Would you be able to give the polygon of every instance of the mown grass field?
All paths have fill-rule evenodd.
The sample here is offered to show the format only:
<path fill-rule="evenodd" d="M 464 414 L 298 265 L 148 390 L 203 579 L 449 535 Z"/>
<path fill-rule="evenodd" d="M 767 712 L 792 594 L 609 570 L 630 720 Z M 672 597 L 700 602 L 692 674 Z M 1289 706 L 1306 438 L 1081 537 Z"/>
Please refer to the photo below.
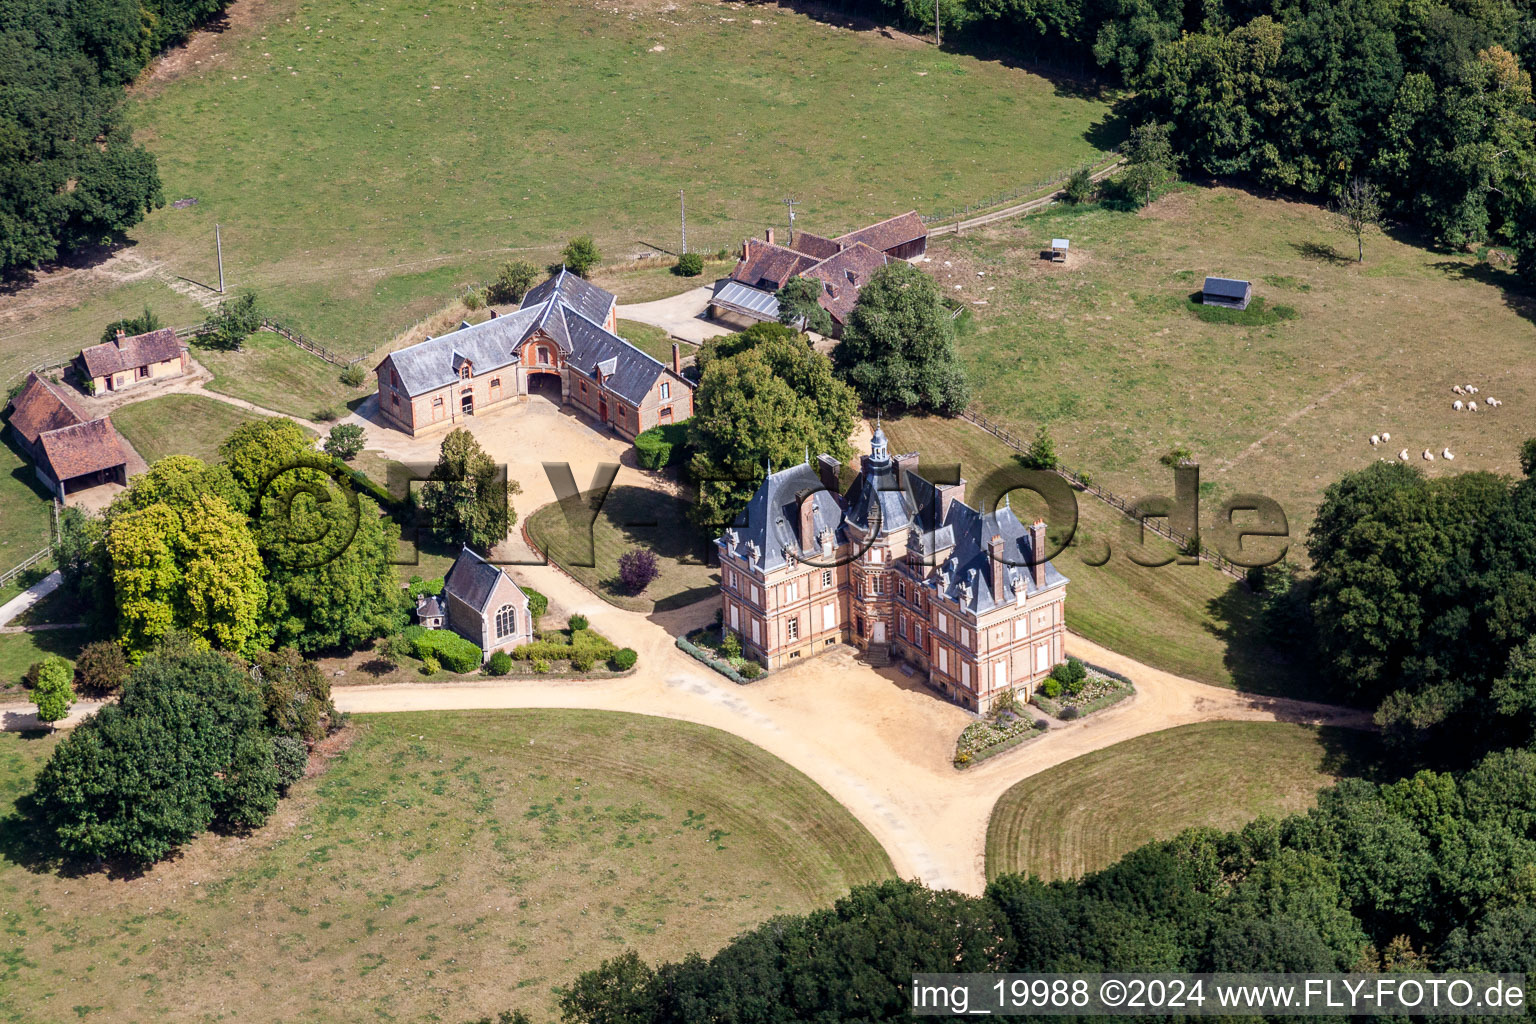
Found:
<path fill-rule="evenodd" d="M 1290 724 L 1221 722 L 1190 725 L 1139 737 L 1065 763 L 1015 784 L 998 802 L 989 820 L 985 866 L 989 879 L 1005 873 L 1035 873 L 1047 879 L 1075 877 L 1104 867 L 1137 847 L 1199 825 L 1232 830 L 1259 816 L 1281 816 L 1311 807 L 1318 790 L 1353 772 L 1370 741 L 1364 734 Z"/>
<path fill-rule="evenodd" d="M 9 699 L 24 699 L 25 692 L 21 684 L 22 677 L 31 665 L 52 654 L 60 655 L 72 661 L 90 638 L 85 629 L 63 629 L 32 632 L 0 634 L 0 696 Z"/>
<path fill-rule="evenodd" d="M 51 532 L 51 510 L 48 490 L 38 481 L 32 464 L 21 451 L 8 429 L 0 439 L 0 572 L 4 572 L 49 544 Z"/>
<path fill-rule="evenodd" d="M 263 419 L 260 415 L 215 399 L 197 395 L 174 394 L 126 405 L 112 413 L 112 422 L 148 464 L 170 455 L 189 455 L 211 462 L 217 461 L 219 447 L 232 431 L 245 423 Z"/>
<path fill-rule="evenodd" d="M 569 517 L 563 502 L 552 502 L 535 511 L 528 523 L 529 532 L 548 557 L 594 593 L 618 607 L 644 613 L 681 607 L 718 594 L 719 572 L 704 562 L 707 552 L 687 518 L 689 505 L 683 499 L 651 489 L 630 485 L 616 485 L 608 494 L 591 528 L 590 541 L 583 526 L 590 515 L 585 499 L 578 496 Z M 625 552 L 642 547 L 656 554 L 661 575 L 639 596 L 629 593 L 619 580 L 618 560 Z"/>
<path fill-rule="evenodd" d="M 0 1019 L 201 1021 L 224 1018 L 327 1022 L 375 1019 L 460 1021 L 512 1007 L 552 1020 L 554 993 L 584 969 L 631 946 L 649 961 L 712 948 L 774 914 L 822 906 L 852 885 L 890 876 L 890 861 L 866 831 L 822 790 L 783 763 L 725 733 L 659 718 L 569 711 L 386 715 L 361 718 L 356 742 L 317 779 L 300 783 L 269 824 L 249 837 L 203 837 L 179 858 L 137 877 L 27 869 L 28 845 L 7 823 L 0 858 Z M 26 788 L 57 740 L 0 735 L 0 816 Z"/>
<path fill-rule="evenodd" d="M 617 325 L 619 335 L 638 348 L 667 365 L 671 366 L 672 340 L 665 330 L 655 326 L 627 320 L 620 320 Z M 684 345 L 683 355 L 691 354 L 693 346 Z"/>
<path fill-rule="evenodd" d="M 973 302 L 975 326 L 959 343 L 981 411 L 1027 439 L 1041 422 L 1049 427 L 1063 462 L 1127 497 L 1172 493 L 1172 473 L 1157 460 L 1175 446 L 1188 446 L 1200 464 L 1207 526 L 1225 498 L 1248 491 L 1270 495 L 1287 511 L 1293 537 L 1301 539 L 1326 486 L 1344 473 L 1405 449 L 1432 476 L 1475 468 L 1518 474 L 1517 446 L 1531 432 L 1536 395 L 1536 304 L 1502 287 L 1509 276 L 1468 254 L 1432 250 L 1392 236 L 1367 237 L 1364 265 L 1354 263 L 1352 241 L 1327 212 L 1313 205 L 1263 198 L 1232 188 L 1183 186 L 1136 214 L 1096 207 L 1064 208 L 941 240 L 927 265 L 951 295 Z M 1203 322 L 1187 310 L 1186 300 L 1208 274 L 1250 279 L 1257 297 L 1295 309 L 1296 319 L 1254 327 Z M 1507 404 L 1475 415 L 1453 412 L 1451 385 L 1471 383 Z M 1070 237 L 1072 257 L 1066 266 L 1040 260 L 1038 251 L 1056 236 Z M 1386 431 L 1391 444 L 1372 449 L 1368 437 Z M 1426 447 L 1437 455 L 1433 464 L 1419 459 Z M 1448 446 L 1453 463 L 1438 457 Z"/>
<path fill-rule="evenodd" d="M 1267 693 L 1307 694 L 1309 680 L 1255 641 L 1249 622 L 1256 610 L 1252 595 L 1233 579 L 1206 565 L 1169 565 L 1152 569 L 1131 561 L 1123 534 L 1124 516 L 1089 494 L 1076 494 L 1078 523 L 1074 543 L 1053 559 L 1054 566 L 1070 579 L 1066 609 L 1068 628 L 1106 647 L 1171 672 L 1210 683 Z M 918 451 L 924 463 L 959 465 L 968 485 L 967 501 L 991 505 L 1001 496 L 985 490 L 989 476 L 1017 466 L 1013 450 L 992 435 L 963 420 L 928 417 L 903 417 L 883 422 L 894 451 Z M 1045 515 L 1053 535 L 1064 524 L 1035 496 L 1019 490 L 1008 497 L 1021 520 Z M 1163 542 L 1149 534 L 1148 555 L 1171 554 Z"/>
<path fill-rule="evenodd" d="M 363 387 L 353 389 L 339 380 L 341 368 L 298 348 L 274 332 L 262 331 L 249 336 L 239 351 L 196 350 L 195 358 L 213 373 L 214 379 L 206 385 L 209 390 L 232 396 L 265 408 L 310 420 L 317 419 L 320 410 L 331 409 L 345 414 L 348 404 L 362 399 L 376 387 L 376 381 L 370 373 Z"/>
<path fill-rule="evenodd" d="M 227 286 L 256 289 L 270 309 L 331 348 L 353 355 L 370 351 L 512 257 L 547 264 L 571 236 L 592 233 L 607 256 L 623 258 L 679 244 L 679 189 L 687 190 L 689 245 L 735 249 L 743 237 L 784 221 L 783 195 L 796 193 L 800 226 L 831 236 L 905 209 L 951 207 L 1079 164 L 1116 140 L 1114 131 L 1096 130 L 1109 105 L 1018 69 L 823 21 L 781 7 L 633 0 L 617 5 L 500 0 L 448 6 L 423 0 L 364 10 L 344 0 L 239 0 L 224 32 L 203 37 L 135 86 L 129 113 L 139 136 L 157 155 L 167 201 L 195 197 L 196 206 L 160 209 L 132 233 L 138 256 L 198 282 L 216 281 L 213 224 L 221 224 Z M 806 130 L 831 104 L 837 109 L 837 140 Z M 14 326 L 50 338 L 54 329 L 41 318 Z"/>

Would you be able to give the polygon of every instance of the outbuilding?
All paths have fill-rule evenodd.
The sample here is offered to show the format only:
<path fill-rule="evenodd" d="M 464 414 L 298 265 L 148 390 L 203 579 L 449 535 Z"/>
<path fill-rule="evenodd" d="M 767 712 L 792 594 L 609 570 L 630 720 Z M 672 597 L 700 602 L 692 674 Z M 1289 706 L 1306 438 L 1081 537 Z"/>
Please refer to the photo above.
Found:
<path fill-rule="evenodd" d="M 1205 279 L 1202 291 L 1202 303 L 1208 305 L 1215 305 L 1240 310 L 1246 309 L 1252 297 L 1252 286 L 1250 281 L 1209 276 Z"/>
<path fill-rule="evenodd" d="M 1070 240 L 1063 238 L 1056 238 L 1052 240 L 1050 250 L 1050 257 L 1053 262 L 1067 262 L 1070 245 Z"/>

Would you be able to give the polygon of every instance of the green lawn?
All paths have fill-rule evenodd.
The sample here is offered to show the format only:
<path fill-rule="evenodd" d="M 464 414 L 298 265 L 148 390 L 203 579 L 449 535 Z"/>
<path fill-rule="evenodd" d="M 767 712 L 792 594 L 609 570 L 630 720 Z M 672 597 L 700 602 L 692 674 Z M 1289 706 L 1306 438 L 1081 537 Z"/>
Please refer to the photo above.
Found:
<path fill-rule="evenodd" d="M 820 788 L 781 761 L 726 733 L 666 719 L 577 711 L 513 711 L 364 716 L 355 742 L 317 779 L 300 783 L 269 824 L 248 837 L 203 837 L 177 859 L 136 878 L 29 868 L 29 847 L 12 819 L 0 832 L 0 922 L 7 952 L 0 959 L 0 1019 L 198 1022 L 234 1016 L 286 1021 L 431 1020 L 458 1022 L 514 1007 L 551 1021 L 555 991 L 588 967 L 632 947 L 648 962 L 715 950 L 733 935 L 776 914 L 822 907 L 853 885 L 891 876 L 890 862 L 870 835 Z M 57 741 L 0 734 L 0 816 L 6 815 Z"/>
<path fill-rule="evenodd" d="M 949 208 L 1078 165 L 1117 139 L 1106 101 L 1014 67 L 819 20 L 779 6 L 732 8 L 689 0 L 677 6 L 648 0 L 625 8 L 499 0 L 448 6 L 421 0 L 365 10 L 342 0 L 297 0 L 247 20 L 238 18 L 169 81 L 148 74 L 130 97 L 128 119 L 157 158 L 168 204 L 131 232 L 137 253 L 195 281 L 215 281 L 214 224 L 221 225 L 227 285 L 255 289 L 273 312 L 337 352 L 366 353 L 512 257 L 548 264 L 570 236 L 591 233 L 610 260 L 679 245 L 679 189 L 686 190 L 689 245 L 735 250 L 745 236 L 785 222 L 784 195 L 796 194 L 799 226 L 830 236 L 905 210 Z M 837 108 L 835 139 L 806 129 L 831 103 Z M 41 314 L 15 329 L 54 331 Z M 168 201 L 196 197 L 198 204 L 177 210 Z"/>
<path fill-rule="evenodd" d="M 315 420 L 322 409 L 345 411 L 349 403 L 359 401 L 375 387 L 376 382 L 370 375 L 362 388 L 347 387 L 339 379 L 340 368 L 297 347 L 275 333 L 263 331 L 248 337 L 240 351 L 232 352 L 199 349 L 193 355 L 215 375 L 207 389 L 242 399 L 262 407 L 304 419 Z"/>
<path fill-rule="evenodd" d="M 264 418 L 259 415 L 214 399 L 197 395 L 174 394 L 126 405 L 112 413 L 112 422 L 149 464 L 168 455 L 189 455 L 211 462 L 217 460 L 219 446 L 237 426 Z"/>
<path fill-rule="evenodd" d="M 616 295 L 621 304 L 649 302 L 677 295 L 703 285 L 713 285 L 715 281 L 729 274 L 735 262 L 735 251 L 739 249 L 743 239 L 732 239 L 729 244 L 730 256 L 723 260 L 707 258 L 700 276 L 686 277 L 676 275 L 671 268 L 676 262 L 670 259 L 641 261 L 631 265 L 612 265 L 601 267 L 592 274 L 592 281 Z"/>
<path fill-rule="evenodd" d="M 550 503 L 535 511 L 527 526 L 534 539 L 552 560 L 604 600 L 621 608 L 645 613 L 681 607 L 718 594 L 719 571 L 703 563 L 706 552 L 687 517 L 689 505 L 685 500 L 646 488 L 620 485 L 612 488 L 592 525 L 590 539 L 584 527 L 590 513 L 585 498 L 570 499 L 576 504 L 569 519 L 561 502 Z M 656 554 L 661 575 L 640 596 L 627 593 L 618 579 L 619 556 L 635 548 L 645 548 Z"/>
<path fill-rule="evenodd" d="M 1095 207 L 1062 208 L 937 241 L 926 265 L 950 295 L 973 302 L 974 326 L 958 343 L 981 411 L 1026 438 L 1047 424 L 1063 462 L 1127 497 L 1172 493 L 1172 472 L 1157 460 L 1175 446 L 1188 446 L 1201 465 L 1205 522 L 1211 524 L 1223 500 L 1245 491 L 1270 495 L 1287 511 L 1296 554 L 1324 488 L 1341 475 L 1408 448 L 1414 464 L 1432 475 L 1480 469 L 1518 474 L 1518 444 L 1531 433 L 1529 410 L 1536 401 L 1536 306 L 1510 286 L 1510 275 L 1466 253 L 1428 249 L 1393 234 L 1367 237 L 1364 265 L 1354 263 L 1352 241 L 1325 209 L 1228 188 L 1184 186 L 1136 214 Z M 1292 306 L 1296 318 L 1262 326 L 1205 323 L 1185 303 L 1208 273 L 1248 279 L 1268 306 Z M 1453 412 L 1451 385 L 1471 383 L 1506 402 L 1505 408 L 1473 414 Z M 1071 261 L 1064 266 L 1039 259 L 1039 249 L 1056 236 L 1071 238 Z M 1424 463 L 1419 453 L 1449 447 L 1456 460 Z M 1393 435 L 1389 446 L 1373 449 L 1367 439 L 1384 431 Z"/>
<path fill-rule="evenodd" d="M 1135 848 L 1197 825 L 1232 830 L 1259 816 L 1280 816 L 1311 807 L 1317 792 L 1344 774 L 1354 774 L 1372 740 L 1366 734 L 1280 723 L 1221 723 L 1191 725 L 1139 737 L 1076 759 L 1019 782 L 1005 793 L 992 812 L 987 834 L 986 868 L 989 879 L 1003 873 L 1036 873 L 1047 879 L 1074 877 L 1105 867 Z"/>
<path fill-rule="evenodd" d="M 7 429 L 0 442 L 0 572 L 4 572 L 49 544 L 51 537 L 51 515 L 50 494 L 37 480 L 33 466 L 16 445 L 13 434 Z"/>
<path fill-rule="evenodd" d="M 20 699 L 25 696 L 21 685 L 21 678 L 30 666 L 50 654 L 62 655 L 72 661 L 89 638 L 84 629 L 66 629 L 21 633 L 0 633 L 0 699 Z"/>
<path fill-rule="evenodd" d="M 668 366 L 671 366 L 672 347 L 673 343 L 670 335 L 664 330 L 655 326 L 627 320 L 619 320 L 618 325 L 618 333 L 633 345 Z M 693 352 L 694 346 L 684 344 L 681 354 L 685 357 Z"/>
<path fill-rule="evenodd" d="M 1089 494 L 1077 494 L 1077 540 L 1052 561 L 1070 580 L 1066 605 L 1067 627 L 1095 642 L 1162 669 L 1210 683 L 1266 693 L 1307 694 L 1308 680 L 1255 641 L 1249 622 L 1256 609 L 1252 596 L 1240 583 L 1206 565 L 1147 568 L 1130 561 L 1122 534 L 1125 517 Z M 996 502 L 999 493 L 982 494 L 990 475 L 1015 466 L 1013 450 L 991 435 L 965 421 L 928 417 L 908 417 L 884 420 L 893 451 L 917 451 L 925 463 L 959 465 L 968 485 L 968 502 Z M 1015 491 L 1009 499 L 1021 519 L 1045 514 L 1053 534 L 1063 524 L 1030 494 Z M 1168 553 L 1149 533 L 1151 553 Z M 1107 542 L 1110 558 L 1102 565 L 1087 564 L 1102 560 Z"/>

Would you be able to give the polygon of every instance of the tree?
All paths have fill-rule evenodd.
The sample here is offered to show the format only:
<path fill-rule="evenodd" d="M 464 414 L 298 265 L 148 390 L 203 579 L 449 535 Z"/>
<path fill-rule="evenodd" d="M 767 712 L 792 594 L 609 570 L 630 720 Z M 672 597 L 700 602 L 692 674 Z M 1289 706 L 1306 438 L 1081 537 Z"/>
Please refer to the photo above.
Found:
<path fill-rule="evenodd" d="M 115 340 L 119 329 L 129 336 L 133 336 L 150 332 L 159 329 L 165 325 L 146 304 L 140 316 L 121 319 L 111 322 L 104 328 L 101 338 L 102 343 L 111 343 Z"/>
<path fill-rule="evenodd" d="M 72 673 L 68 661 L 56 655 L 50 655 L 41 661 L 32 695 L 39 720 L 50 725 L 67 717 L 75 696 L 72 684 Z"/>
<path fill-rule="evenodd" d="M 1357 242 L 1357 262 L 1363 263 L 1363 240 L 1367 232 L 1373 228 L 1379 229 L 1382 218 L 1382 210 L 1379 192 L 1375 186 L 1357 176 L 1341 189 L 1337 197 L 1334 210 L 1341 223 Z"/>
<path fill-rule="evenodd" d="M 117 628 L 111 566 L 105 542 L 106 524 L 104 518 L 73 506 L 65 506 L 60 513 L 57 534 L 52 545 L 54 562 L 61 574 L 63 588 L 74 596 L 85 609 L 84 618 L 96 633 L 112 633 Z"/>
<path fill-rule="evenodd" d="M 742 331 L 706 339 L 695 354 L 694 366 L 701 378 L 713 360 L 728 358 L 770 342 L 781 341 L 791 341 L 808 346 L 809 339 L 796 329 L 777 322 L 759 322 Z"/>
<path fill-rule="evenodd" d="M 813 331 L 824 336 L 832 335 L 833 323 L 830 313 L 818 302 L 824 288 L 818 279 L 797 276 L 790 279 L 776 293 L 779 309 L 778 318 L 780 323 L 798 329 Z"/>
<path fill-rule="evenodd" d="M 1090 169 L 1083 167 L 1073 172 L 1062 191 L 1063 197 L 1067 202 L 1073 205 L 1079 205 L 1091 201 L 1095 191 L 1095 185 Z"/>
<path fill-rule="evenodd" d="M 561 253 L 562 267 L 584 278 L 601 261 L 601 254 L 590 235 L 570 239 Z M 551 267 L 551 272 L 559 271 L 560 266 Z"/>
<path fill-rule="evenodd" d="M 439 461 L 418 493 L 418 504 L 434 535 L 446 540 L 487 550 L 503 540 L 517 519 L 509 497 L 520 489 L 516 482 L 506 480 L 504 467 L 498 467 L 468 430 L 459 428 L 450 432 L 442 442 Z"/>
<path fill-rule="evenodd" d="M 299 651 L 290 646 L 279 650 L 258 652 L 254 655 L 251 673 L 259 688 L 266 713 L 266 729 L 270 734 L 314 742 L 324 737 L 337 714 L 331 695 L 330 682 L 318 665 L 303 658 Z"/>
<path fill-rule="evenodd" d="M 969 403 L 969 387 L 954 348 L 954 322 L 933 279 L 911 264 L 898 260 L 877 270 L 859 293 L 834 356 L 839 375 L 851 384 L 865 403 L 881 408 L 920 409 L 954 416 Z"/>
<path fill-rule="evenodd" d="M 238 350 L 249 335 L 260 329 L 262 320 L 255 293 L 247 291 L 233 299 L 221 302 L 213 314 L 206 320 L 193 340 L 194 344 L 211 349 L 231 351 Z"/>
<path fill-rule="evenodd" d="M 769 464 L 782 469 L 822 452 L 842 461 L 852 456 L 848 443 L 859 408 L 854 391 L 834 376 L 831 362 L 782 326 L 769 324 L 780 335 L 725 358 L 709 358 L 695 395 L 694 416 L 689 420 L 690 470 L 699 482 L 698 498 L 690 512 L 696 523 L 710 530 L 724 530 L 744 508 Z"/>
<path fill-rule="evenodd" d="M 1037 470 L 1054 470 L 1058 464 L 1054 443 L 1045 426 L 1041 424 L 1037 429 L 1036 435 L 1026 452 L 1019 457 L 1025 468 Z"/>
<path fill-rule="evenodd" d="M 696 277 L 702 273 L 704 265 L 702 256 L 697 253 L 684 253 L 679 258 L 673 269 L 676 276 L 689 277 Z"/>
<path fill-rule="evenodd" d="M 349 462 L 362 452 L 364 445 L 364 432 L 361 426 L 354 424 L 339 424 L 332 427 L 323 447 L 326 453 Z"/>
<path fill-rule="evenodd" d="M 1126 149 L 1126 166 L 1123 177 L 1127 190 L 1140 199 L 1143 205 L 1151 204 L 1156 191 L 1173 178 L 1178 160 L 1172 145 L 1169 125 L 1156 122 L 1147 122 L 1133 128 Z"/>
<path fill-rule="evenodd" d="M 228 658 L 210 651 L 154 654 L 133 670 L 119 703 L 106 705 L 65 737 L 36 779 L 34 795 L 38 813 L 65 853 L 88 857 L 124 857 L 142 864 L 159 860 L 209 827 L 248 828 L 261 824 L 276 806 L 277 777 L 271 740 L 262 730 L 263 710 L 254 684 Z"/>
<path fill-rule="evenodd" d="M 121 647 L 113 641 L 103 640 L 87 644 L 76 658 L 75 669 L 76 682 L 82 690 L 95 694 L 104 695 L 117 692 L 128 677 L 131 666 Z"/>
<path fill-rule="evenodd" d="M 641 593 L 659 576 L 660 572 L 655 555 L 651 551 L 641 548 L 635 548 L 621 555 L 618 563 L 620 579 L 627 590 L 634 594 Z"/>
<path fill-rule="evenodd" d="M 519 303 L 538 277 L 538 269 L 531 263 L 521 260 L 513 260 L 503 264 L 488 291 L 488 301 L 495 303 Z"/>
<path fill-rule="evenodd" d="M 1536 437 L 1525 440 L 1520 448 L 1519 459 L 1522 472 L 1526 477 L 1536 477 Z"/>

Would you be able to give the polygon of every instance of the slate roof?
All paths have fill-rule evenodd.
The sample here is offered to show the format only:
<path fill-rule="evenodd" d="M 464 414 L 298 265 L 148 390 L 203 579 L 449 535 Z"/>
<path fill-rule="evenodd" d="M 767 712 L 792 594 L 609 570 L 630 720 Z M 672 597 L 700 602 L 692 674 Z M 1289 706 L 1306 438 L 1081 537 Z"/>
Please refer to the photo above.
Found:
<path fill-rule="evenodd" d="M 483 612 L 501 578 L 511 579 L 500 568 L 491 564 L 467 547 L 463 547 L 445 578 L 443 597 L 454 596 L 475 610 Z"/>
<path fill-rule="evenodd" d="M 423 594 L 417 598 L 416 611 L 418 618 L 440 618 L 444 616 L 444 612 L 437 596 L 430 594 Z"/>
<path fill-rule="evenodd" d="M 556 295 L 566 305 L 598 324 L 606 323 L 610 311 L 616 303 L 615 295 L 587 281 L 562 267 L 560 271 L 528 292 L 520 305 L 524 309 L 542 304 Z"/>
<path fill-rule="evenodd" d="M 820 304 L 840 323 L 845 322 L 855 303 L 859 289 L 868 282 L 870 275 L 891 260 L 886 254 L 864 243 L 856 243 L 806 271 L 803 276 L 815 278 L 831 285 L 831 293 L 824 286 Z"/>
<path fill-rule="evenodd" d="M 179 359 L 182 349 L 172 328 L 162 328 L 157 330 L 129 337 L 123 337 L 83 349 L 80 356 L 89 375 L 94 378 L 173 359 Z"/>
<path fill-rule="evenodd" d="M 407 394 L 414 396 L 440 388 L 458 379 L 460 366 L 466 358 L 471 363 L 475 375 L 516 363 L 518 347 L 531 331 L 541 309 L 517 311 L 392 352 L 379 365 L 391 362 Z"/>
<path fill-rule="evenodd" d="M 564 319 L 571 346 L 567 361 L 579 372 L 595 379 L 601 366 L 604 386 L 621 397 L 638 406 L 663 373 L 670 372 L 664 364 L 573 310 L 566 310 Z"/>
<path fill-rule="evenodd" d="M 755 544 L 757 556 L 763 569 L 769 571 L 786 565 L 785 549 L 789 548 L 802 556 L 812 552 L 801 548 L 798 533 L 800 496 L 815 491 L 814 536 L 819 538 L 826 529 L 838 530 L 842 515 L 840 500 L 834 494 L 824 491 L 816 469 L 806 462 L 791 468 L 767 475 L 732 528 L 720 539 L 726 551 L 743 560 L 751 561 L 751 545 Z M 819 542 L 813 550 L 820 551 Z"/>
<path fill-rule="evenodd" d="M 91 473 L 124 465 L 127 458 L 117 434 L 109 418 L 102 418 L 63 427 L 40 434 L 41 459 L 48 467 L 55 480 L 64 481 Z"/>
<path fill-rule="evenodd" d="M 86 416 L 47 381 L 34 372 L 28 374 L 25 385 L 13 401 L 8 422 L 29 447 L 36 445 L 41 433 L 85 422 Z"/>
<path fill-rule="evenodd" d="M 1207 277 L 1204 282 L 1203 293 L 1223 298 L 1236 299 L 1243 299 L 1251 287 L 1250 282 L 1246 281 L 1219 277 Z"/>
<path fill-rule="evenodd" d="M 927 232 L 919 214 L 914 210 L 838 237 L 835 241 L 846 246 L 861 242 L 881 251 L 886 251 L 926 236 Z"/>

